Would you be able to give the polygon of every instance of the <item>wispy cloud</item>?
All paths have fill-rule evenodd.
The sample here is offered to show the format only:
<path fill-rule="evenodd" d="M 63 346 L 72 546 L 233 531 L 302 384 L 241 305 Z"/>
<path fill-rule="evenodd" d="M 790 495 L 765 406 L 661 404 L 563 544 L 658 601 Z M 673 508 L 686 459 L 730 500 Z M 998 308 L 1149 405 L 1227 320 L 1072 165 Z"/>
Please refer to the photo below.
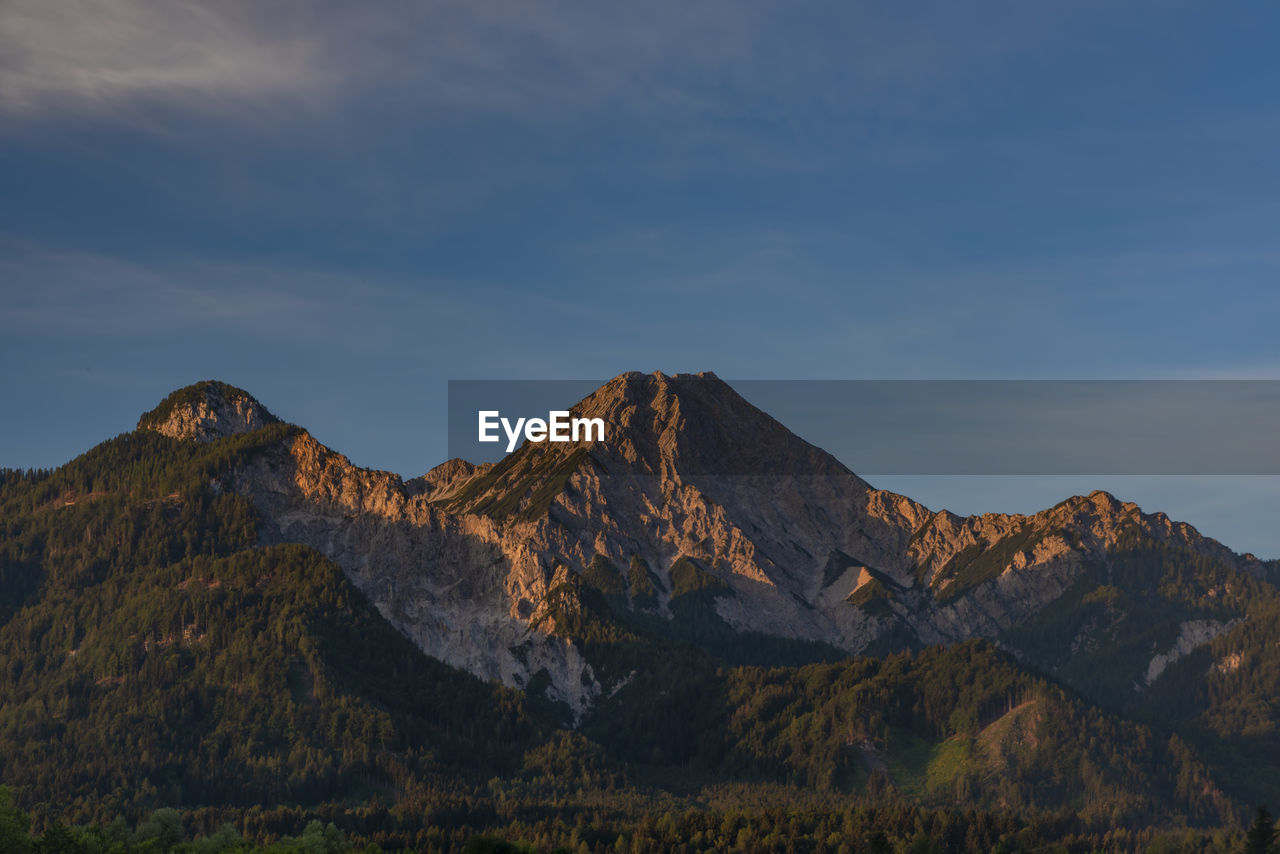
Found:
<path fill-rule="evenodd" d="M 10 0 L 0 7 L 0 109 L 9 114 L 32 115 L 69 110 L 108 109 L 137 101 L 182 101 L 212 106 L 314 92 L 330 84 L 323 62 L 324 41 L 317 32 L 296 25 L 287 14 L 263 14 L 266 4 L 188 0 Z"/>
<path fill-rule="evenodd" d="M 955 77 L 983 73 L 1027 52 L 1050 49 L 1053 14 L 1016 4 L 972 14 L 940 2 L 904 15 L 874 4 L 847 4 L 660 0 L 631 4 L 509 0 L 346 4 L 289 0 L 271 3 L 226 0 L 9 0 L 0 6 L 0 113 L 29 117 L 161 103 L 211 111 L 272 103 L 294 106 L 346 103 L 372 91 L 429 109 L 516 113 L 524 117 L 595 108 L 686 110 L 720 115 L 744 109 L 784 112 L 798 98 L 815 108 L 839 112 L 861 104 L 882 115 L 945 109 Z"/>
<path fill-rule="evenodd" d="M 694 9 L 670 3 L 635 5 L 434 2 L 344 5 L 307 2 L 262 3 L 225 0 L 11 0 L 0 6 L 0 110 L 11 115 L 35 116 L 153 102 L 209 109 L 274 101 L 335 99 L 375 86 L 430 104 L 485 110 L 528 109 L 532 104 L 603 103 L 622 90 L 638 87 L 655 97 L 682 97 L 659 80 L 674 68 L 715 66 L 745 50 L 745 17 L 717 3 Z"/>

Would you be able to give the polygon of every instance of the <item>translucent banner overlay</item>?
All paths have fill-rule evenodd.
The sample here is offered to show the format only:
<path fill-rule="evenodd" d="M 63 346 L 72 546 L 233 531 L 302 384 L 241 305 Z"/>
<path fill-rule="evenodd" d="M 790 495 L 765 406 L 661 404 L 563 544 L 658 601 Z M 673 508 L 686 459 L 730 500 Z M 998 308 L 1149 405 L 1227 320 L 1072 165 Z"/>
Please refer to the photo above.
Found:
<path fill-rule="evenodd" d="M 731 389 L 804 440 L 825 450 L 861 475 L 1280 475 L 1280 381 L 1262 380 L 981 380 L 836 381 L 818 380 L 728 380 Z M 496 444 L 478 442 L 478 412 L 495 410 L 513 423 L 518 417 L 546 419 L 551 411 L 569 410 L 604 383 L 584 380 L 469 380 L 449 382 L 448 418 L 449 455 L 480 463 L 504 458 L 508 442 L 500 427 Z M 671 381 L 678 394 L 690 396 L 688 407 L 714 418 L 743 418 L 723 405 L 727 392 L 720 380 L 683 376 Z M 750 474 L 741 463 L 762 448 L 708 448 L 696 457 L 702 474 Z M 806 458 L 796 456 L 794 475 L 809 474 Z M 608 424 L 605 442 L 613 438 L 618 425 Z M 777 436 L 761 436 L 763 442 L 777 442 Z"/>

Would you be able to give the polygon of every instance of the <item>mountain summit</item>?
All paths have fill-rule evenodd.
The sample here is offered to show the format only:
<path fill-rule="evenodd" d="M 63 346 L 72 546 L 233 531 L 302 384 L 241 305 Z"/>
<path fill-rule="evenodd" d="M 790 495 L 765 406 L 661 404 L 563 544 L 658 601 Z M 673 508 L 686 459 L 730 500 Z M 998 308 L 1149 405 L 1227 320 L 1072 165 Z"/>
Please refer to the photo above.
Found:
<path fill-rule="evenodd" d="M 141 416 L 138 423 L 138 430 L 150 429 L 173 438 L 207 442 L 260 428 L 280 421 L 246 391 L 219 381 L 207 380 L 179 389 L 168 396 L 154 409 Z"/>
<path fill-rule="evenodd" d="M 631 474 L 677 472 L 688 475 L 828 475 L 845 477 L 853 474 L 830 454 L 796 436 L 778 421 L 743 398 L 735 389 L 711 372 L 669 375 L 632 372 L 613 378 L 574 407 L 574 414 L 602 418 L 610 429 L 610 441 L 593 446 L 591 454 L 607 467 Z"/>

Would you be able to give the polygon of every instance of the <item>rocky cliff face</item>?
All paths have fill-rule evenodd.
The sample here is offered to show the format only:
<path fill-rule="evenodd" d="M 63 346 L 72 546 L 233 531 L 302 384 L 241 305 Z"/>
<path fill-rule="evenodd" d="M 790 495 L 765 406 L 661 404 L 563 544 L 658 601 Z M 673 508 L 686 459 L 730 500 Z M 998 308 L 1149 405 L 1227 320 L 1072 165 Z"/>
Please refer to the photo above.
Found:
<path fill-rule="evenodd" d="M 536 539 L 522 541 L 521 531 L 533 531 L 533 524 L 508 529 L 481 515 L 445 513 L 430 500 L 433 492 L 407 486 L 394 474 L 357 468 L 304 433 L 289 440 L 237 471 L 226 487 L 249 495 L 265 516 L 267 541 L 306 543 L 336 562 L 384 615 L 429 654 L 485 678 L 523 688 L 541 669 L 551 676 L 552 694 L 580 713 L 600 689 L 588 665 L 573 644 L 540 628 L 550 590 L 567 579 L 569 569 L 536 548 Z M 425 484 L 448 479 L 428 475 Z"/>
<path fill-rule="evenodd" d="M 495 465 L 473 466 L 457 459 L 407 483 L 394 474 L 359 469 L 303 432 L 243 465 L 224 486 L 250 496 L 264 515 L 268 540 L 307 543 L 338 563 L 384 614 L 428 653 L 481 676 L 523 688 L 545 671 L 549 692 L 579 714 L 609 690 L 573 640 L 553 633 L 555 608 L 572 607 L 573 582 L 615 572 L 624 607 L 669 617 L 690 572 L 716 581 L 715 612 L 733 628 L 828 643 L 854 653 L 885 644 L 949 642 L 977 636 L 996 638 L 1031 623 L 1089 574 L 1106 576 L 1118 546 L 1135 538 L 1201 556 L 1235 572 L 1262 573 L 1262 566 L 1159 514 L 1149 515 L 1100 491 L 1030 516 L 990 514 L 967 518 L 930 510 L 905 497 L 872 488 L 828 454 L 796 437 L 712 375 L 620 375 L 574 407 L 575 414 L 606 419 L 609 440 L 579 445 L 527 444 Z M 174 436 L 205 441 L 275 420 L 247 394 L 218 384 L 202 384 L 144 417 L 144 426 Z M 1199 624 L 1173 644 L 1179 657 L 1214 636 Z M 1133 679 L 1150 683 L 1164 670 L 1144 663 Z"/>

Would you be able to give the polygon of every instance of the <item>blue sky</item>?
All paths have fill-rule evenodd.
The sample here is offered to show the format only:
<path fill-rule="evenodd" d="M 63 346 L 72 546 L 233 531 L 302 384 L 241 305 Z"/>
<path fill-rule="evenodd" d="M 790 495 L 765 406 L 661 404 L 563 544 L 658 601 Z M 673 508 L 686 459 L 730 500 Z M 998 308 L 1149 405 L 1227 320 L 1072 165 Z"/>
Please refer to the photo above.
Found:
<path fill-rule="evenodd" d="M 358 463 L 415 475 L 444 459 L 447 379 L 608 377 L 625 370 L 714 371 L 725 378 L 1280 378 L 1277 224 L 1280 220 L 1280 63 L 1273 48 L 1280 7 L 1263 4 L 677 2 L 179 2 L 175 0 L 8 0 L 0 11 L 0 465 L 54 465 L 121 431 L 171 389 L 207 377 L 239 384 Z M 1144 507 L 1167 509 L 1234 545 L 1280 556 L 1280 538 L 1271 533 L 1280 495 L 1269 479 L 1244 484 L 1130 487 Z M 919 499 L 958 510 L 1035 509 L 1052 484 L 901 483 Z"/>

